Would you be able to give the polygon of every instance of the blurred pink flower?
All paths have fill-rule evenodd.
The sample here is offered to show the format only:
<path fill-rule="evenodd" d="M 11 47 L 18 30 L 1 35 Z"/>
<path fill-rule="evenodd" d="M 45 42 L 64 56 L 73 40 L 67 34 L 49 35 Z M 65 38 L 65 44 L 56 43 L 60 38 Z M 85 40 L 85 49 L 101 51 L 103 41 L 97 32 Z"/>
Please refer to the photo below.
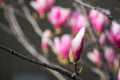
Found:
<path fill-rule="evenodd" d="M 93 52 L 89 52 L 87 55 L 88 59 L 99 67 L 102 67 L 102 63 L 100 53 L 95 47 L 93 50 Z"/>
<path fill-rule="evenodd" d="M 80 13 L 76 11 L 72 13 L 70 19 L 68 23 L 71 28 L 73 32 L 78 33 L 81 28 L 83 27 L 87 27 L 88 26 L 87 21 L 84 15 L 80 14 Z"/>
<path fill-rule="evenodd" d="M 37 11 L 40 15 L 44 15 L 46 12 L 47 11 L 51 8 L 55 1 L 56 0 L 35 0 L 37 1 L 33 1 L 32 0 L 31 5 L 36 11 L 37 9 Z"/>
<path fill-rule="evenodd" d="M 79 31 L 75 37 L 72 42 L 70 51 L 69 55 L 70 61 L 74 63 L 75 62 L 79 60 L 81 53 L 83 49 L 84 42 L 85 34 L 85 27 L 82 27 Z"/>
<path fill-rule="evenodd" d="M 98 32 L 102 32 L 103 28 L 104 28 L 108 21 L 108 18 L 102 14 L 95 10 L 91 9 L 89 13 L 89 17 L 91 22 L 93 26 L 95 31 Z"/>
<path fill-rule="evenodd" d="M 115 72 L 116 70 L 117 72 L 120 67 L 120 55 L 117 55 L 115 59 L 113 61 L 113 65 Z"/>
<path fill-rule="evenodd" d="M 120 80 L 120 70 L 119 68 L 118 75 L 118 79 L 116 80 Z"/>
<path fill-rule="evenodd" d="M 48 46 L 49 48 L 48 43 L 48 42 L 51 37 L 52 34 L 50 30 L 48 30 L 48 29 L 44 31 L 41 39 L 41 47 L 44 53 L 45 52 L 46 52 L 47 49 L 48 51 Z"/>
<path fill-rule="evenodd" d="M 52 24 L 55 29 L 55 30 L 60 29 L 61 29 L 66 22 L 69 16 L 71 11 L 69 10 L 71 9 L 68 9 L 60 7 L 56 6 L 58 7 L 53 7 L 49 14 L 48 15 L 49 20 Z"/>
<path fill-rule="evenodd" d="M 108 64 L 112 65 L 110 64 L 112 64 L 114 59 L 115 59 L 116 55 L 115 50 L 111 47 L 106 47 L 104 50 L 104 54 L 106 61 L 107 59 Z"/>
<path fill-rule="evenodd" d="M 99 38 L 99 42 L 103 47 L 106 43 L 106 35 L 103 33 L 102 33 Z"/>
<path fill-rule="evenodd" d="M 71 35 L 65 34 L 60 38 L 62 39 L 56 38 L 54 39 L 55 47 L 57 55 L 59 55 L 65 59 L 68 59 L 69 50 L 71 45 L 72 37 L 70 36 Z"/>
<path fill-rule="evenodd" d="M 0 0 L 0 3 L 4 2 L 4 0 Z"/>
<path fill-rule="evenodd" d="M 120 24 L 116 23 L 118 22 L 113 21 L 111 27 L 110 32 L 107 32 L 107 35 L 109 39 L 115 46 L 115 47 L 120 49 Z"/>

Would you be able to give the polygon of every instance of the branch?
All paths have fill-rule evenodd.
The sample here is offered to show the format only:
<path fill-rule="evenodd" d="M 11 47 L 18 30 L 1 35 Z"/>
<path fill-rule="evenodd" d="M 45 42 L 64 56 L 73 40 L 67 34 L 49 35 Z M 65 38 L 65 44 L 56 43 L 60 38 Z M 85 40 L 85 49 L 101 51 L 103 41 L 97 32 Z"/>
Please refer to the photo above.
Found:
<path fill-rule="evenodd" d="M 112 16 L 109 14 L 103 11 L 102 10 L 101 8 L 97 7 L 95 7 L 84 2 L 80 0 L 75 0 L 75 2 L 79 3 L 79 4 L 88 8 L 93 9 L 101 13 L 106 16 L 111 20 L 114 20 L 113 16 Z"/>
<path fill-rule="evenodd" d="M 49 62 L 45 57 L 40 54 L 39 53 L 35 48 L 34 46 L 27 38 L 24 34 L 20 26 L 17 21 L 16 16 L 15 18 L 13 7 L 9 5 L 10 6 L 6 6 L 4 11 L 5 13 L 5 17 L 9 24 L 10 24 L 10 28 L 13 33 L 18 41 L 22 44 L 29 53 L 40 61 L 43 62 L 47 63 L 48 64 L 53 64 Z M 60 80 L 66 80 L 62 75 L 57 72 L 56 72 L 52 70 L 48 69 L 55 77 L 56 75 L 56 79 L 57 78 Z"/>
<path fill-rule="evenodd" d="M 41 38 L 43 33 L 39 26 L 32 16 L 31 15 L 29 9 L 26 7 L 28 6 L 22 5 L 22 9 L 24 12 L 27 19 L 31 24 L 36 34 Z M 52 41 L 52 40 L 49 39 L 48 43 L 53 52 L 55 52 L 54 49 L 55 51 L 54 47 L 54 45 Z"/>
<path fill-rule="evenodd" d="M 74 0 L 82 5 L 80 5 L 80 6 L 86 18 L 89 25 L 89 29 L 88 30 L 91 36 L 94 40 L 94 41 L 101 52 L 102 54 L 101 55 L 103 59 L 103 63 L 105 67 L 103 68 L 105 69 L 109 80 L 114 80 L 113 75 L 110 69 L 107 64 L 107 62 L 104 56 L 104 50 L 102 46 L 100 46 L 100 42 L 99 44 L 98 39 L 99 39 L 92 27 L 92 25 L 89 19 L 85 8 L 86 7 L 93 9 L 97 10 L 95 9 L 98 9 L 94 7 L 85 3 L 85 2 L 82 1 L 84 0 Z M 114 19 L 109 15 L 104 13 L 104 15 L 106 15 L 110 20 Z M 99 10 L 99 12 L 100 12 L 100 11 Z M 84 6 L 85 6 L 85 7 L 84 7 Z"/>
<path fill-rule="evenodd" d="M 76 75 L 74 76 L 72 76 L 72 73 L 61 69 L 58 67 L 56 67 L 46 63 L 38 61 L 34 59 L 24 55 L 23 54 L 13 50 L 13 49 L 8 48 L 0 44 L 0 49 L 5 51 L 8 52 L 8 53 L 20 58 L 27 61 L 41 66 L 47 68 L 58 72 L 74 80 L 83 80 L 81 79 L 80 78 L 80 77 Z"/>

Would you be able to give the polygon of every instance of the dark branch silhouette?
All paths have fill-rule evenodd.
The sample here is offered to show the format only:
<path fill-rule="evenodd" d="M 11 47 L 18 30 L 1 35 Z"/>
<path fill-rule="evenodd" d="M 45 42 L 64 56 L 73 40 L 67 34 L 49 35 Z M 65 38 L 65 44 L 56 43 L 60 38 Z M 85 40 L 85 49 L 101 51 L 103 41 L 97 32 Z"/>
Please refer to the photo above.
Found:
<path fill-rule="evenodd" d="M 81 76 L 73 75 L 75 76 L 72 75 L 73 73 L 66 71 L 55 66 L 51 65 L 49 65 L 45 63 L 38 61 L 37 60 L 24 55 L 22 53 L 15 51 L 14 50 L 0 44 L 0 49 L 5 51 L 8 52 L 8 53 L 20 58 L 27 61 L 41 66 L 47 68 L 58 72 L 61 73 L 61 74 L 66 76 L 70 78 L 70 79 L 77 80 L 83 80 L 79 77 Z"/>

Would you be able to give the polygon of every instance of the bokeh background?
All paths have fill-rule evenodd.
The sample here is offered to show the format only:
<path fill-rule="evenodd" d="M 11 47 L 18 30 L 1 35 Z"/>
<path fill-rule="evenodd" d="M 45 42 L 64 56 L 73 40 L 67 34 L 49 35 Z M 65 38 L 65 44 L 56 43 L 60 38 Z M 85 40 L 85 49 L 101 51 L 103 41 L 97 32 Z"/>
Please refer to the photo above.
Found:
<path fill-rule="evenodd" d="M 33 64 L 29 62 L 23 60 L 15 56 L 9 54 L 1 50 L 0 51 L 0 80 L 57 80 L 53 75 L 44 68 L 35 64 Z M 113 17 L 117 19 L 119 19 L 120 17 L 120 2 L 117 1 L 119 0 L 86 0 L 86 2 L 94 6 L 105 8 L 110 10 Z M 23 18 L 19 16 L 17 16 L 19 23 L 25 34 L 28 38 L 35 46 L 37 50 L 41 53 L 40 44 L 41 39 L 36 35 L 32 28 L 30 23 Z M 9 35 L 0 29 L 0 44 L 2 44 L 15 50 L 31 57 L 32 57 L 17 40 L 13 37 Z M 84 67 L 83 71 L 81 75 L 81 76 L 83 79 L 84 80 L 99 80 L 99 76 L 92 72 L 86 67 Z M 75 10 L 75 9 L 72 4 L 74 0 L 56 0 L 55 5 L 56 6 L 60 6 L 70 8 L 73 10 Z M 44 20 L 39 20 L 38 18 L 37 22 L 44 31 L 47 27 L 48 28 L 52 30 L 53 30 L 52 26 L 47 19 L 46 17 Z M 2 9 L 0 9 L 0 22 L 1 22 L 8 26 L 8 24 L 6 20 L 5 19 L 3 14 L 4 14 Z M 17 2 L 19 0 L 5 0 L 9 3 L 7 4 L 11 4 L 18 8 L 20 7 Z M 49 52 L 50 56 L 50 60 L 58 64 L 58 62 L 54 59 L 56 59 L 54 54 L 51 52 Z M 30 7 L 29 2 L 30 4 L 30 0 L 25 0 L 25 4 L 28 6 L 31 11 L 31 15 L 34 12 L 36 11 Z M 82 54 L 82 59 L 86 61 L 86 62 L 90 64 L 92 63 L 88 61 L 85 55 L 86 54 Z M 84 53 L 90 50 L 92 50 L 93 49 L 88 46 L 84 52 Z M 66 29 L 65 28 L 63 32 L 70 32 Z M 72 67 L 70 64 L 69 69 L 72 69 L 73 66 Z M 63 66 L 63 67 L 68 68 L 67 66 Z M 91 44 L 91 46 L 94 46 L 94 44 Z"/>

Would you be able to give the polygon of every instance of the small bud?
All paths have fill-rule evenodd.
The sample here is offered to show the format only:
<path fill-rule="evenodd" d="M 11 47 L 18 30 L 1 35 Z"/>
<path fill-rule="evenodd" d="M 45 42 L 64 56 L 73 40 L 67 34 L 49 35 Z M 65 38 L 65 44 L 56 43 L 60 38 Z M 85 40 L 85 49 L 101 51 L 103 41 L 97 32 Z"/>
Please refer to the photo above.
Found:
<path fill-rule="evenodd" d="M 101 33 L 99 40 L 99 42 L 103 47 L 106 43 L 106 37 L 104 33 L 102 35 Z"/>
<path fill-rule="evenodd" d="M 78 61 L 82 52 L 83 48 L 84 41 L 85 33 L 85 27 L 82 27 L 75 37 L 72 42 L 71 47 L 69 54 L 70 62 L 74 63 L 74 62 Z"/>

